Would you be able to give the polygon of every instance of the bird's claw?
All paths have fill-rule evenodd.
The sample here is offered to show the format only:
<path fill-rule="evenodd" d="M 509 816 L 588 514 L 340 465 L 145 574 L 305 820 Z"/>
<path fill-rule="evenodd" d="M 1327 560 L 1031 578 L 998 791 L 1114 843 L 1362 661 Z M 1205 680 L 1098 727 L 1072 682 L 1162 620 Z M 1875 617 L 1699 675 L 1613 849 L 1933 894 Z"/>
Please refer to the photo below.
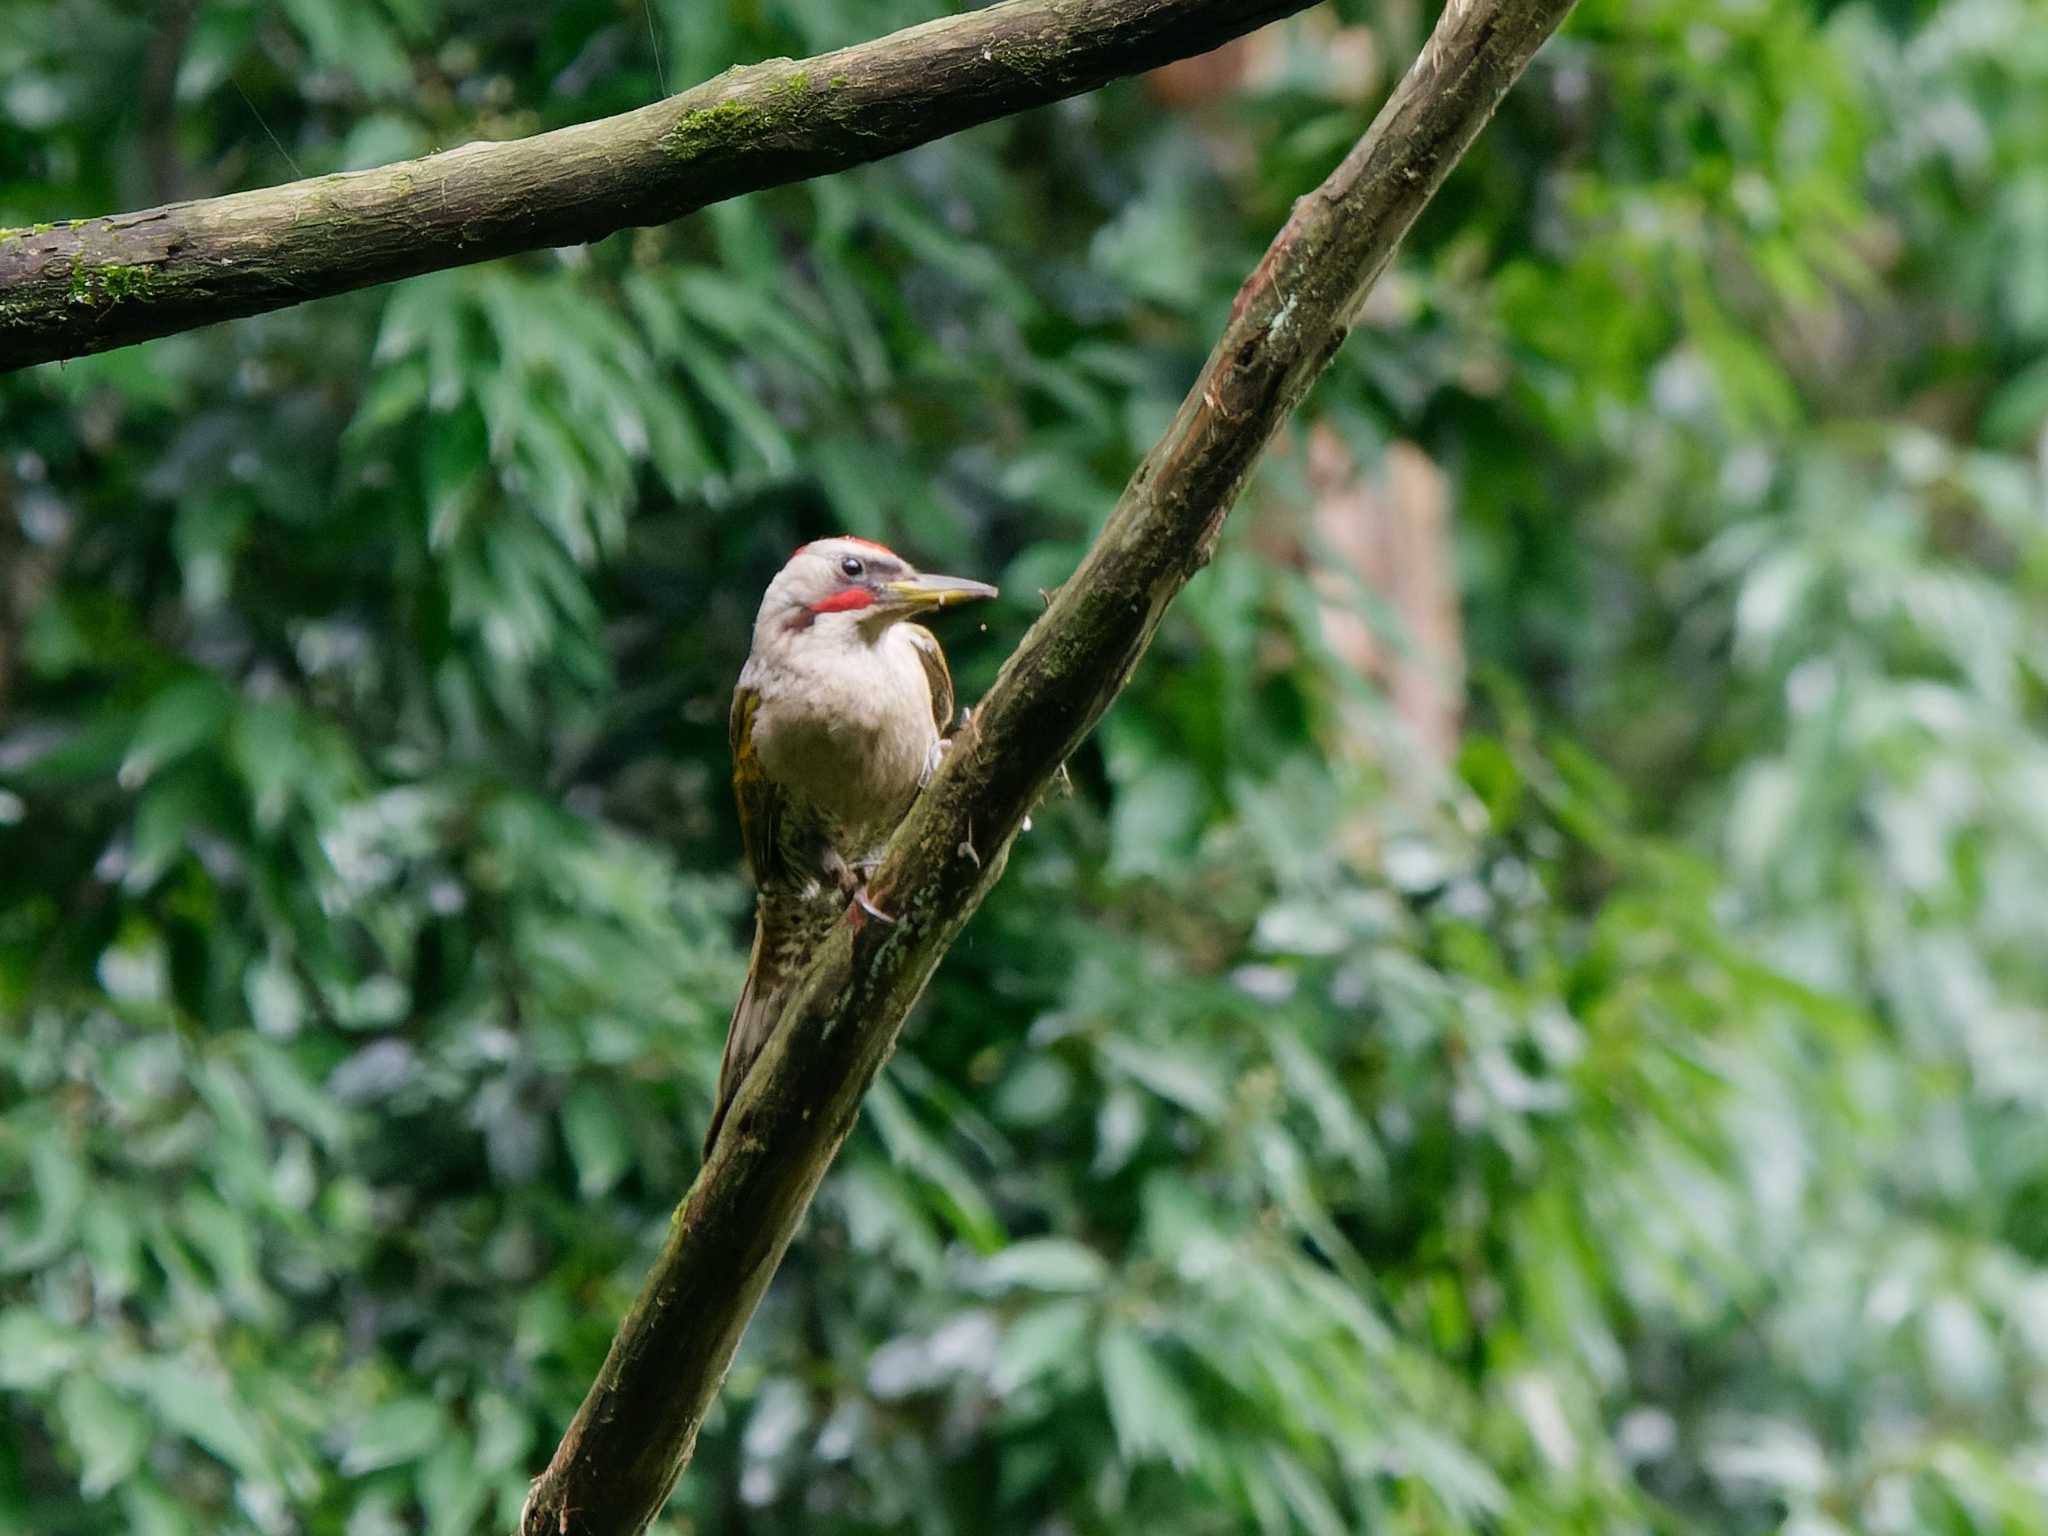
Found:
<path fill-rule="evenodd" d="M 854 905 L 865 914 L 887 925 L 894 926 L 898 920 L 876 906 L 868 892 L 868 882 L 880 864 L 880 859 L 859 860 L 846 867 L 842 889 Z"/>
<path fill-rule="evenodd" d="M 898 920 L 875 906 L 868 894 L 865 883 L 853 891 L 852 898 L 856 906 L 867 915 L 888 926 L 895 926 Z"/>

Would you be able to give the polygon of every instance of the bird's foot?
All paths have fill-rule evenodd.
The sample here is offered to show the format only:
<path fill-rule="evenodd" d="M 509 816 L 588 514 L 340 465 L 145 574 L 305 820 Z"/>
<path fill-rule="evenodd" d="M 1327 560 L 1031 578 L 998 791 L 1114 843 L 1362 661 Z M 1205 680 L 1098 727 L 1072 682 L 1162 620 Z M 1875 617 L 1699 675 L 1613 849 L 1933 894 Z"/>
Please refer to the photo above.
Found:
<path fill-rule="evenodd" d="M 919 790 L 927 787 L 951 748 L 952 743 L 950 738 L 937 738 L 928 748 L 919 778 Z"/>
<path fill-rule="evenodd" d="M 879 908 L 868 893 L 868 882 L 881 862 L 877 858 L 848 864 L 842 861 L 838 863 L 836 873 L 842 895 L 865 914 L 887 925 L 895 925 L 897 919 Z"/>
<path fill-rule="evenodd" d="M 888 926 L 895 926 L 899 919 L 884 912 L 872 902 L 864 882 L 852 892 L 852 899 L 856 907 L 869 916 Z"/>

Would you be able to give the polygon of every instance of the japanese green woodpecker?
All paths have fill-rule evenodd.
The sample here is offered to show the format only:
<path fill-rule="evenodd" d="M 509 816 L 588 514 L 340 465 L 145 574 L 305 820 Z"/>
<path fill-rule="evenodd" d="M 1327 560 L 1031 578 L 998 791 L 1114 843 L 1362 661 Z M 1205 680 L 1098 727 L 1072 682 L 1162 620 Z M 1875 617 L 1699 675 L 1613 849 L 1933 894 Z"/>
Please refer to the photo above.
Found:
<path fill-rule="evenodd" d="M 734 693 L 729 724 L 742 842 L 757 890 L 756 924 L 749 971 L 732 1017 L 705 1149 L 707 1158 L 738 1089 L 768 1040 L 805 962 L 851 902 L 885 923 L 864 883 L 890 836 L 938 765 L 954 723 L 954 691 L 937 638 L 912 619 L 961 602 L 996 596 L 996 588 L 976 581 L 919 573 L 885 547 L 840 536 L 803 545 L 769 585 L 756 619 L 751 650 Z"/>

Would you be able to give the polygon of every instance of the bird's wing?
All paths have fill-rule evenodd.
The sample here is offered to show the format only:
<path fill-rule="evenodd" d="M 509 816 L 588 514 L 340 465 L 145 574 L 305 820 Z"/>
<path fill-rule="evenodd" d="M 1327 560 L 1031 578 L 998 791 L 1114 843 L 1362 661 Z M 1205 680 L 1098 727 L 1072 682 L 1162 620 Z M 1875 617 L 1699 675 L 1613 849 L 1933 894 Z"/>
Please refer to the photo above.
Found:
<path fill-rule="evenodd" d="M 762 764 L 752 738 L 754 721 L 761 701 L 757 689 L 743 685 L 735 690 L 729 718 L 729 736 L 733 761 L 733 782 L 744 851 L 757 887 L 765 887 L 780 870 L 782 862 L 778 829 L 782 799 Z"/>
<path fill-rule="evenodd" d="M 906 623 L 903 627 L 912 642 L 923 665 L 930 691 L 933 717 L 938 733 L 942 738 L 949 737 L 955 729 L 955 695 L 949 669 L 937 638 L 925 627 Z"/>

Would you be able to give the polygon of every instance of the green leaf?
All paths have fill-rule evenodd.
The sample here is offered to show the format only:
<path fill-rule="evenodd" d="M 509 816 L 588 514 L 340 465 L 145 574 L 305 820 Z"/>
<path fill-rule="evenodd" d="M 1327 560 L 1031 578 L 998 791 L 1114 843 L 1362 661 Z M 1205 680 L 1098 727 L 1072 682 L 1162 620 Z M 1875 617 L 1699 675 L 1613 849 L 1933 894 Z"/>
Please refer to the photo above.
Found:
<path fill-rule="evenodd" d="M 1089 1333 L 1096 1312 L 1089 1302 L 1067 1299 L 1038 1305 L 1020 1315 L 1005 1327 L 990 1374 L 990 1387 L 1000 1395 L 1012 1395 L 1052 1374 L 1065 1374 L 1084 1366 L 1089 1360 Z"/>
<path fill-rule="evenodd" d="M 573 1091 L 561 1109 L 562 1131 L 576 1172 L 579 1195 L 586 1199 L 602 1196 L 614 1187 L 630 1165 L 631 1153 L 620 1109 L 602 1089 L 593 1084 L 583 1084 Z"/>
<path fill-rule="evenodd" d="M 1098 1343 L 1098 1366 L 1119 1451 L 1127 1463 L 1163 1458 L 1181 1472 L 1193 1471 L 1200 1459 L 1201 1439 L 1194 1410 L 1181 1388 L 1134 1327 L 1114 1321 L 1104 1327 Z"/>
<path fill-rule="evenodd" d="M 693 335 L 686 340 L 677 358 L 684 372 L 772 475 L 787 474 L 795 464 L 795 450 L 784 430 L 754 396 L 716 357 L 718 349 Z"/>
<path fill-rule="evenodd" d="M 534 1425 L 519 1405 L 502 1393 L 488 1392 L 479 1399 L 473 1412 L 476 1425 L 476 1464 L 484 1473 L 497 1473 L 519 1468 L 534 1439 Z"/>
<path fill-rule="evenodd" d="M 80 1151 L 55 1125 L 39 1126 L 36 1138 L 30 1145 L 28 1159 L 35 1194 L 33 1230 L 15 1231 L 13 1219 L 0 1226 L 0 1235 L 7 1240 L 0 1247 L 0 1273 L 31 1271 L 48 1264 L 71 1247 L 87 1192 L 86 1172 L 79 1160 Z"/>
<path fill-rule="evenodd" d="M 446 1415 L 440 1405 L 427 1397 L 408 1397 L 384 1403 L 355 1422 L 346 1435 L 341 1460 L 342 1470 L 351 1476 L 421 1459 L 441 1443 L 450 1431 Z"/>
<path fill-rule="evenodd" d="M 476 1528 L 490 1494 L 490 1482 L 478 1461 L 469 1437 L 458 1432 L 447 1434 L 425 1461 L 418 1474 L 417 1486 L 429 1536 L 464 1536 Z"/>
<path fill-rule="evenodd" d="M 1199 829 L 1207 798 L 1200 778 L 1188 765 L 1164 757 L 1118 770 L 1119 789 L 1111 824 L 1111 871 L 1120 878 L 1168 874 L 1187 857 Z"/>
<path fill-rule="evenodd" d="M 181 765 L 158 776 L 141 791 L 134 819 L 129 866 L 122 880 L 126 889 L 139 892 L 152 888 L 187 845 L 188 835 L 209 825 L 216 802 L 211 779 L 206 773 Z"/>
<path fill-rule="evenodd" d="M 1198 1058 L 1191 1050 L 1175 1050 L 1115 1036 L 1105 1037 L 1101 1047 L 1104 1058 L 1150 1091 L 1204 1120 L 1219 1120 L 1228 1105 L 1228 1090 L 1216 1064 Z"/>
<path fill-rule="evenodd" d="M 57 1395 L 58 1414 L 66 1435 L 81 1459 L 81 1490 L 87 1498 L 97 1498 L 123 1483 L 138 1466 L 153 1437 L 149 1421 L 134 1403 L 89 1374 L 80 1373 L 67 1377 Z"/>
<path fill-rule="evenodd" d="M 331 3 L 327 0 L 280 0 L 281 8 L 304 37 L 316 62 L 351 77 L 376 94 L 394 94 L 402 91 L 410 79 L 405 51 L 374 5 L 360 3 Z"/>
<path fill-rule="evenodd" d="M 1013 1243 L 976 1265 L 976 1277 L 982 1288 L 995 1292 L 1013 1289 L 1084 1293 L 1100 1290 L 1109 1277 L 1108 1265 L 1098 1253 L 1075 1241 L 1047 1236 Z"/>
<path fill-rule="evenodd" d="M 1494 832 L 1503 834 L 1514 825 L 1521 815 L 1524 788 L 1520 770 L 1513 757 L 1500 742 L 1488 737 L 1473 735 L 1466 738 L 1460 749 L 1457 765 L 1460 776 L 1486 806 Z"/>
<path fill-rule="evenodd" d="M 893 1161 L 926 1181 L 938 1207 L 957 1233 L 979 1252 L 990 1253 L 1001 1247 L 1005 1233 L 986 1196 L 957 1158 L 921 1126 L 893 1083 L 884 1079 L 873 1085 L 867 1103 L 869 1115 Z"/>
<path fill-rule="evenodd" d="M 257 1426 L 218 1367 L 191 1360 L 160 1359 L 139 1363 L 124 1372 L 166 1426 L 184 1435 L 244 1476 L 264 1482 L 276 1481 Z"/>
<path fill-rule="evenodd" d="M 123 787 L 138 788 L 158 770 L 217 737 L 225 727 L 233 705 L 232 695 L 215 676 L 203 675 L 183 678 L 158 691 L 141 715 L 118 773 Z"/>
<path fill-rule="evenodd" d="M 1316 1477 L 1295 1457 L 1275 1448 L 1267 1454 L 1266 1463 L 1290 1510 L 1311 1536 L 1344 1536 L 1351 1528 L 1344 1520 Z"/>
<path fill-rule="evenodd" d="M 52 1320 L 33 1307 L 18 1306 L 0 1314 L 0 1386 L 23 1391 L 43 1390 L 86 1356 L 87 1336 Z"/>
<path fill-rule="evenodd" d="M 468 404 L 433 418 L 424 442 L 421 471 L 431 547 L 446 548 L 462 530 L 464 517 L 484 490 L 483 478 L 488 462 L 486 430 L 481 415 Z"/>
<path fill-rule="evenodd" d="M 119 1487 L 118 1494 L 127 1536 L 190 1536 L 197 1529 L 186 1508 L 146 1472 L 128 1477 Z"/>

